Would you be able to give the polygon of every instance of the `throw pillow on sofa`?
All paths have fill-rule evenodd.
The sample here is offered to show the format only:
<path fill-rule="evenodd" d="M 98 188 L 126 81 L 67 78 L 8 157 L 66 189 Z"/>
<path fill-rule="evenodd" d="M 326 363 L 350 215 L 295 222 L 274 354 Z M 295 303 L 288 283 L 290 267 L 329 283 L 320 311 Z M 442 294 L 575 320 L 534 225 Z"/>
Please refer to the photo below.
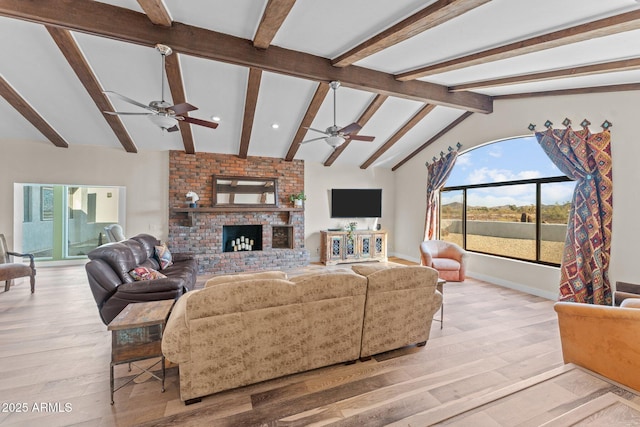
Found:
<path fill-rule="evenodd" d="M 167 246 L 166 243 L 159 246 L 155 246 L 155 253 L 157 258 L 160 265 L 161 270 L 166 268 L 172 265 L 173 263 L 172 259 L 172 255 Z"/>
<path fill-rule="evenodd" d="M 130 271 L 129 270 L 129 275 L 136 281 L 141 281 L 159 279 L 168 277 L 163 274 L 151 268 L 145 267 L 137 267 Z"/>

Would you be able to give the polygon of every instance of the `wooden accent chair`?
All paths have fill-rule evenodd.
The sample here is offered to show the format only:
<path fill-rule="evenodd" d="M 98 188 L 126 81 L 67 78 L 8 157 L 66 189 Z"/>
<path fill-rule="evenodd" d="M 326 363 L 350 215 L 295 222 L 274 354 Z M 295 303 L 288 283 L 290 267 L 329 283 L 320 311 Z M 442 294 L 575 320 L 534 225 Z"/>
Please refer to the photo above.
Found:
<path fill-rule="evenodd" d="M 467 255 L 466 251 L 459 246 L 453 243 L 441 240 L 428 240 L 421 243 L 420 248 L 422 265 L 433 268 L 438 271 L 440 278 L 449 281 L 464 281 L 466 276 L 466 263 Z"/>
<path fill-rule="evenodd" d="M 5 236 L 0 233 L 0 281 L 5 281 L 5 292 L 9 290 L 13 279 L 25 277 L 30 277 L 31 293 L 34 293 L 35 287 L 35 276 L 36 272 L 33 254 L 25 254 L 9 251 L 6 242 Z M 30 257 L 30 263 L 28 266 L 20 262 L 12 262 L 9 256 L 18 257 Z"/>
<path fill-rule="evenodd" d="M 625 299 L 632 298 L 640 299 L 640 285 L 638 284 L 627 283 L 627 282 L 616 281 L 614 296 L 614 306 L 620 306 Z"/>

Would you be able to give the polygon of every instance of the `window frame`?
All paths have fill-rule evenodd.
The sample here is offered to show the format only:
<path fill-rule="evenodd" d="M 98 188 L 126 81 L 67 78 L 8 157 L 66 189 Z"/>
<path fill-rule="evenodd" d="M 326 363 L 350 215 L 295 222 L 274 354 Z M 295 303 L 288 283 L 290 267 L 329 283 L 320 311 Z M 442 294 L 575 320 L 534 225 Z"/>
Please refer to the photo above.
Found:
<path fill-rule="evenodd" d="M 443 187 L 440 191 L 440 195 L 445 192 L 454 191 L 462 191 L 462 239 L 464 249 L 470 252 L 510 259 L 531 263 L 550 266 L 559 267 L 560 263 L 553 263 L 540 260 L 541 250 L 541 188 L 543 184 L 565 182 L 576 182 L 565 175 L 560 176 L 497 182 Z M 530 185 L 535 183 L 536 191 L 535 242 L 536 253 L 535 260 L 528 259 L 467 249 L 467 190 L 472 189 L 501 187 L 519 185 Z M 438 238 L 440 238 L 441 229 L 442 207 L 442 198 L 440 196 L 438 210 Z"/>

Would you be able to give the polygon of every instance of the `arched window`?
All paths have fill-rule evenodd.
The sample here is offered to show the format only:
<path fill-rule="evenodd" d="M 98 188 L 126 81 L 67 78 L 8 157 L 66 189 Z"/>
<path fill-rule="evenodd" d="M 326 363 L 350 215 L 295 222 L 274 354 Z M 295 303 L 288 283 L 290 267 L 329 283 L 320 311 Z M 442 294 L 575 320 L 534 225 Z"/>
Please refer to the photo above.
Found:
<path fill-rule="evenodd" d="M 440 220 L 440 239 L 457 243 L 470 251 L 559 266 L 562 257 L 567 223 L 575 183 L 559 171 L 548 158 L 538 144 L 534 136 L 502 140 L 484 145 L 459 155 L 450 176 L 441 192 Z"/>

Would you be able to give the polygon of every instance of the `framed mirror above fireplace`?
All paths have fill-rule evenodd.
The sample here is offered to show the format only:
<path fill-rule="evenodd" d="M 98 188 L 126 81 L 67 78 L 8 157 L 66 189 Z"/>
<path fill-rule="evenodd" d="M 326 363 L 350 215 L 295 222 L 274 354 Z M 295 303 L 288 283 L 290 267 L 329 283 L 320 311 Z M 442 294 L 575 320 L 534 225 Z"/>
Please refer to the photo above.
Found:
<path fill-rule="evenodd" d="M 213 204 L 216 206 L 245 206 L 268 207 L 278 207 L 278 199 L 277 178 L 272 178 L 241 176 L 213 175 Z"/>

